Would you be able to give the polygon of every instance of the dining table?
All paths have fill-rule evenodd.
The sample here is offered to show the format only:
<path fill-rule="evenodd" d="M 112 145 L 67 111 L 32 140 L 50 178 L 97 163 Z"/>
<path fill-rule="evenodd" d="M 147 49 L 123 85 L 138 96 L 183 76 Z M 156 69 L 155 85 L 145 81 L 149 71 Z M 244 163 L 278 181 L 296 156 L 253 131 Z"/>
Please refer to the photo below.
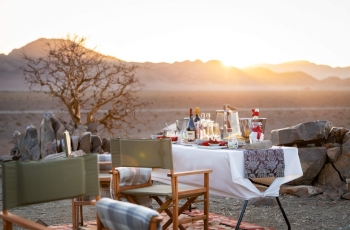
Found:
<path fill-rule="evenodd" d="M 212 169 L 213 171 L 210 175 L 209 183 L 210 185 L 210 194 L 223 197 L 247 200 L 259 197 L 278 197 L 280 186 L 302 176 L 303 174 L 297 148 L 293 147 L 284 147 L 274 146 L 271 148 L 282 148 L 284 156 L 284 176 L 280 177 L 274 177 L 250 179 L 245 177 L 244 154 L 244 148 L 230 149 L 224 146 L 216 147 L 206 146 L 202 146 L 194 144 L 182 144 L 174 143 L 172 147 L 174 171 L 179 172 L 206 169 Z M 152 169 L 152 179 L 169 185 L 172 181 L 167 176 L 168 170 L 160 169 Z M 202 178 L 198 175 L 179 177 L 179 185 L 190 185 L 194 186 L 203 184 Z M 260 185 L 265 185 L 263 190 Z"/>

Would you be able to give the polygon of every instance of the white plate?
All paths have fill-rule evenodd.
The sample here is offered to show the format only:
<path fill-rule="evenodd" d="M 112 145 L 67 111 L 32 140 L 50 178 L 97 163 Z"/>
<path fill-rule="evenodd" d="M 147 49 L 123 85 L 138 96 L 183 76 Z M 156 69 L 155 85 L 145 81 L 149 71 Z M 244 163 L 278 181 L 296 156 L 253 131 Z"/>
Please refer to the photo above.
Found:
<path fill-rule="evenodd" d="M 186 146 L 191 146 L 195 145 L 195 142 L 182 142 L 179 144 Z"/>
<path fill-rule="evenodd" d="M 210 146 L 196 145 L 197 148 L 208 149 L 218 149 L 227 148 L 227 146 Z"/>

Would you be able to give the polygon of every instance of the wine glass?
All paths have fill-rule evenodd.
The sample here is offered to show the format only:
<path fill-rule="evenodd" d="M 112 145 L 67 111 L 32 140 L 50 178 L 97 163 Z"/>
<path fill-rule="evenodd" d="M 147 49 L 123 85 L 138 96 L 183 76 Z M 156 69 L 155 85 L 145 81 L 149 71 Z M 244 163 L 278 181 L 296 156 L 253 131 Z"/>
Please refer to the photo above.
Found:
<path fill-rule="evenodd" d="M 213 122 L 213 138 L 218 139 L 219 139 L 220 135 L 219 128 L 219 124 L 215 122 L 214 124 Z"/>
<path fill-rule="evenodd" d="M 201 113 L 200 115 L 201 121 L 204 121 L 205 119 L 205 113 Z"/>
<path fill-rule="evenodd" d="M 205 117 L 206 115 L 206 120 L 209 121 L 210 121 L 210 113 L 206 113 Z"/>

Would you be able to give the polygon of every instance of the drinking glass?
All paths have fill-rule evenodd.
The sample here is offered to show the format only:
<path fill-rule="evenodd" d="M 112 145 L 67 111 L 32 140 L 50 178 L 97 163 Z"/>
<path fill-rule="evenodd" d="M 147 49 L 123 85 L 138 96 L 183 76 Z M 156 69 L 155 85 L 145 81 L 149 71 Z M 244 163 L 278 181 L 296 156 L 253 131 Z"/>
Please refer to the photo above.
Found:
<path fill-rule="evenodd" d="M 220 138 L 219 124 L 215 122 L 214 124 L 213 122 L 213 138 L 218 139 Z"/>
<path fill-rule="evenodd" d="M 203 121 L 205 120 L 205 113 L 201 113 L 200 117 L 202 122 Z"/>
<path fill-rule="evenodd" d="M 207 138 L 210 139 L 208 138 L 213 138 L 213 121 L 206 121 L 205 131 L 206 135 Z"/>
<path fill-rule="evenodd" d="M 228 148 L 233 149 L 237 149 L 238 147 L 238 142 L 237 138 L 231 135 L 231 136 L 228 137 L 228 141 L 227 146 L 228 144 Z"/>
<path fill-rule="evenodd" d="M 209 121 L 210 121 L 210 113 L 206 113 L 205 117 L 206 115 L 206 120 Z"/>

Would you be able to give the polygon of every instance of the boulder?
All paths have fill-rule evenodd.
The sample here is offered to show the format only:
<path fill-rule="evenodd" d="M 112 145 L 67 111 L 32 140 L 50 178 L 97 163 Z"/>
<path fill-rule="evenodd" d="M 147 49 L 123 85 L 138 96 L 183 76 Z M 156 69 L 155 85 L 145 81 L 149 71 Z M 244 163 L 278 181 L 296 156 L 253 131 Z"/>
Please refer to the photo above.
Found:
<path fill-rule="evenodd" d="M 347 133 L 349 130 L 342 127 L 333 127 L 330 132 L 326 141 L 326 143 L 338 143 L 342 144 L 345 133 Z"/>
<path fill-rule="evenodd" d="M 100 136 L 96 135 L 91 135 L 91 153 L 99 153 L 101 149 L 102 144 L 102 140 L 101 140 Z"/>
<path fill-rule="evenodd" d="M 61 129 L 61 126 L 59 121 L 55 116 L 55 115 L 50 112 L 46 112 L 41 123 L 40 130 L 40 147 L 41 158 L 45 158 L 47 155 L 52 154 L 57 152 L 57 149 L 53 149 L 53 145 L 52 144 L 55 139 L 57 139 L 56 137 L 56 133 Z M 59 140 L 63 139 L 63 130 L 62 132 L 62 136 Z"/>
<path fill-rule="evenodd" d="M 346 189 L 346 184 L 344 180 L 340 177 L 338 172 L 335 168 L 332 163 L 327 163 L 319 173 L 317 178 L 314 182 L 313 185 L 321 188 L 327 193 L 335 191 L 339 189 L 344 190 Z"/>
<path fill-rule="evenodd" d="M 29 160 L 30 158 L 30 157 L 27 153 L 24 146 L 24 135 L 20 133 L 20 132 L 16 130 L 13 134 L 14 149 L 18 150 L 21 155 L 21 160 Z M 11 151 L 12 153 L 12 150 Z"/>
<path fill-rule="evenodd" d="M 345 143 L 349 143 L 350 141 L 350 132 L 348 132 L 344 134 L 342 142 L 344 144 Z"/>
<path fill-rule="evenodd" d="M 90 153 L 91 141 L 91 132 L 84 132 L 81 137 L 80 140 L 80 150 L 84 151 L 86 153 Z"/>
<path fill-rule="evenodd" d="M 74 131 L 71 136 L 79 136 L 81 138 L 84 133 L 87 132 L 87 127 L 82 125 L 79 125 Z"/>
<path fill-rule="evenodd" d="M 24 160 L 39 160 L 41 155 L 40 154 L 40 150 L 38 138 L 38 134 L 37 130 L 33 125 L 29 125 L 26 130 L 26 132 L 24 140 L 25 153 L 24 155 L 22 154 L 21 158 Z"/>
<path fill-rule="evenodd" d="M 324 142 L 328 137 L 329 133 L 333 126 L 331 122 L 327 121 L 319 120 L 320 121 L 315 121 L 303 123 L 293 126 L 281 129 L 273 130 L 271 132 L 271 141 L 273 145 L 277 145 L 282 146 L 284 145 L 289 146 L 300 143 L 307 144 L 314 143 L 318 144 Z"/>
<path fill-rule="evenodd" d="M 326 149 L 326 150 L 328 158 L 328 160 L 331 164 L 332 163 L 336 162 L 339 157 L 341 153 L 341 148 L 339 147 L 333 147 Z"/>
<path fill-rule="evenodd" d="M 350 142 L 349 142 L 342 144 L 341 152 L 337 160 L 334 164 L 334 166 L 337 171 L 340 175 L 343 181 L 344 180 L 345 182 L 345 178 L 349 175 L 350 175 Z"/>
<path fill-rule="evenodd" d="M 78 150 L 79 146 L 80 137 L 78 136 L 71 136 L 72 151 L 74 151 Z"/>
<path fill-rule="evenodd" d="M 280 194 L 286 195 L 287 194 L 302 197 L 309 197 L 317 195 L 323 193 L 323 191 L 321 188 L 310 186 L 300 185 L 298 186 L 282 186 L 280 189 Z"/>
<path fill-rule="evenodd" d="M 102 141 L 102 148 L 104 152 L 108 152 L 109 153 L 111 152 L 110 147 L 110 140 L 106 138 L 103 138 Z"/>
<path fill-rule="evenodd" d="M 294 185 L 312 185 L 312 183 L 325 164 L 327 157 L 327 153 L 325 148 L 323 147 L 306 147 L 304 148 L 299 148 L 298 150 L 298 154 L 300 159 L 301 165 L 303 172 L 303 176 L 292 181 L 287 184 Z"/>

